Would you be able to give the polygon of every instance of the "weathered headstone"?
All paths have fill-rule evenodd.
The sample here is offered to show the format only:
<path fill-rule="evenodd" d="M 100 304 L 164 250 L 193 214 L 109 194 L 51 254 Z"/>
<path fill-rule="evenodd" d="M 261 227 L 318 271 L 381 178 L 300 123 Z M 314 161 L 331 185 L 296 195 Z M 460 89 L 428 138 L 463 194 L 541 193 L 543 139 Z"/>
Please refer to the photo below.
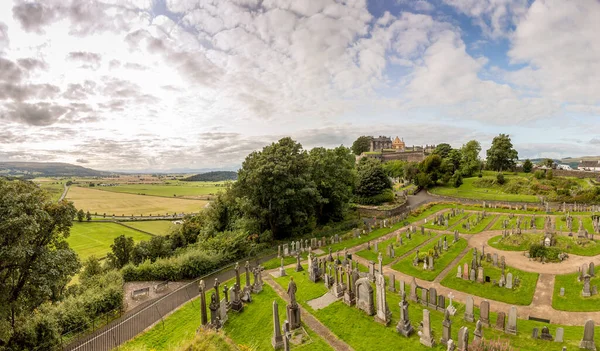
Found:
<path fill-rule="evenodd" d="M 456 277 L 458 278 L 462 278 L 462 267 L 459 265 L 458 265 Z"/>
<path fill-rule="evenodd" d="M 411 290 L 410 295 L 410 299 L 416 302 L 417 300 L 418 302 L 417 290 L 418 284 L 417 286 L 416 279 L 413 277 L 410 287 Z"/>
<path fill-rule="evenodd" d="M 205 285 L 204 280 L 200 280 L 199 284 L 199 288 L 201 305 L 201 324 L 202 326 L 206 326 L 208 322 L 207 311 L 206 303 L 205 290 Z"/>
<path fill-rule="evenodd" d="M 510 310 L 509 311 L 507 325 L 506 329 L 506 333 L 514 335 L 518 334 L 517 333 L 517 310 L 515 306 L 511 306 Z"/>
<path fill-rule="evenodd" d="M 430 311 L 424 308 L 423 313 L 422 329 L 417 333 L 420 337 L 420 343 L 426 346 L 431 347 L 435 346 L 435 342 L 431 328 Z"/>
<path fill-rule="evenodd" d="M 532 338 L 534 339 L 538 339 L 539 335 L 539 329 L 537 328 L 533 328 L 532 333 Z"/>
<path fill-rule="evenodd" d="M 562 327 L 558 327 L 556 330 L 556 336 L 554 340 L 556 342 L 563 342 L 564 334 L 564 329 Z"/>
<path fill-rule="evenodd" d="M 467 296 L 466 301 L 466 308 L 464 316 L 465 321 L 470 322 L 474 322 L 474 317 L 473 313 L 474 303 L 473 299 L 471 296 Z"/>
<path fill-rule="evenodd" d="M 428 298 L 429 294 L 428 289 L 422 288 L 421 291 L 421 298 L 420 303 L 426 307 L 428 306 Z"/>
<path fill-rule="evenodd" d="M 467 263 L 464 263 L 463 268 L 463 278 L 464 280 L 468 280 L 469 278 L 469 268 Z"/>
<path fill-rule="evenodd" d="M 388 289 L 392 292 L 396 292 L 395 285 L 395 275 L 392 273 L 390 273 L 389 276 L 389 282 L 390 284 Z"/>
<path fill-rule="evenodd" d="M 505 287 L 508 289 L 512 289 L 513 287 L 513 276 L 511 272 L 509 272 L 506 277 L 506 283 Z"/>
<path fill-rule="evenodd" d="M 274 331 L 272 341 L 272 346 L 273 346 L 275 350 L 280 349 L 283 347 L 283 338 L 281 332 L 279 317 L 277 301 L 273 301 L 273 315 Z"/>
<path fill-rule="evenodd" d="M 437 290 L 433 287 L 429 289 L 429 293 L 428 306 L 431 308 L 436 309 L 437 305 Z"/>
<path fill-rule="evenodd" d="M 587 274 L 585 274 L 584 277 L 584 283 L 582 291 L 582 295 L 583 297 L 587 297 L 591 296 L 590 285 L 590 276 Z"/>
<path fill-rule="evenodd" d="M 505 327 L 505 313 L 503 312 L 499 312 L 497 316 L 496 322 L 495 329 L 499 330 L 503 332 Z"/>
<path fill-rule="evenodd" d="M 483 266 L 479 266 L 478 269 L 477 277 L 477 281 L 480 283 L 484 283 L 485 282 L 484 275 L 484 271 Z"/>
<path fill-rule="evenodd" d="M 451 338 L 451 324 L 450 315 L 448 311 L 446 310 L 444 314 L 444 319 L 442 323 L 443 328 L 442 335 L 440 342 L 443 345 L 447 344 L 448 340 L 452 339 Z"/>
<path fill-rule="evenodd" d="M 376 288 L 377 292 L 376 296 L 377 304 L 377 310 L 375 320 L 381 324 L 388 325 L 391 319 L 391 313 L 388 309 L 386 299 L 385 278 L 383 274 L 378 274 L 376 280 Z"/>
<path fill-rule="evenodd" d="M 588 319 L 585 324 L 583 339 L 581 340 L 579 348 L 582 349 L 592 350 L 596 350 L 596 348 L 594 338 L 594 322 L 592 319 Z"/>
<path fill-rule="evenodd" d="M 467 327 L 464 326 L 459 329 L 458 338 L 458 351 L 468 351 L 469 333 Z"/>
<path fill-rule="evenodd" d="M 548 327 L 546 326 L 544 326 L 541 330 L 541 334 L 540 338 L 543 340 L 550 341 L 554 340 L 553 339 L 552 335 L 551 335 Z"/>
<path fill-rule="evenodd" d="M 368 314 L 366 315 L 374 315 L 375 311 L 373 297 L 373 290 L 371 286 L 370 282 L 368 278 L 361 278 L 356 281 L 355 286 L 356 303 L 356 307 L 362 310 Z"/>
<path fill-rule="evenodd" d="M 482 322 L 479 320 L 477 320 L 475 329 L 474 334 L 474 341 L 473 339 L 474 344 L 479 344 L 482 340 L 483 339 Z"/>
<path fill-rule="evenodd" d="M 565 294 L 565 289 L 566 288 L 562 287 L 560 289 L 560 296 L 564 296 Z"/>
<path fill-rule="evenodd" d="M 485 300 L 481 302 L 480 307 L 480 319 L 481 323 L 487 327 L 491 326 L 490 325 L 489 318 L 490 306 L 489 301 Z"/>
<path fill-rule="evenodd" d="M 396 330 L 401 334 L 406 337 L 410 336 L 414 331 L 409 319 L 408 310 L 408 303 L 406 300 L 406 294 L 402 290 L 401 295 L 401 302 L 399 303 L 400 309 L 400 318 L 396 327 Z"/>
<path fill-rule="evenodd" d="M 287 293 L 290 301 L 287 307 L 287 315 L 288 321 L 292 330 L 301 327 L 301 316 L 299 306 L 296 300 L 296 294 L 297 288 L 296 284 L 291 276 L 288 286 Z"/>

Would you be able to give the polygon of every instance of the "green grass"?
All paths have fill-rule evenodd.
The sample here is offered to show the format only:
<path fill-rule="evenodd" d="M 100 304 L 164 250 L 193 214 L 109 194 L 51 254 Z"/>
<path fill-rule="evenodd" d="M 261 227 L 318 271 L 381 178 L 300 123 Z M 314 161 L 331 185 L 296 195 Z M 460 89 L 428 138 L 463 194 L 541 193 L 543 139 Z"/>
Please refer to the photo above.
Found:
<path fill-rule="evenodd" d="M 429 281 L 432 281 L 467 247 L 467 241 L 461 238 L 458 242 L 452 244 L 453 236 L 447 235 L 449 247 L 448 251 L 442 251 L 442 255 L 434 261 L 434 270 L 423 270 L 423 265 L 422 261 L 418 266 L 413 266 L 414 255 L 409 255 L 392 266 L 393 269 L 418 278 Z M 437 240 L 426 245 L 419 250 L 420 257 L 424 257 L 426 253 L 436 245 L 437 245 Z"/>
<path fill-rule="evenodd" d="M 496 186 L 489 188 L 479 188 L 474 186 L 473 182 L 480 178 L 475 177 L 463 179 L 463 183 L 459 188 L 455 188 L 451 185 L 438 186 L 429 190 L 432 194 L 471 199 L 503 201 L 525 202 L 534 203 L 539 201 L 537 196 L 533 195 L 514 194 L 506 193 Z M 509 179 L 515 176 L 505 175 L 505 178 Z"/>
<path fill-rule="evenodd" d="M 166 235 L 172 233 L 170 232 L 178 226 L 174 224 L 169 220 L 158 220 L 156 221 L 141 221 L 123 222 L 125 225 L 148 232 L 157 235 Z"/>
<path fill-rule="evenodd" d="M 520 285 L 511 289 L 501 288 L 497 286 L 493 286 L 492 283 L 479 283 L 476 281 L 465 280 L 456 277 L 458 264 L 462 266 L 466 263 L 470 264 L 472 257 L 472 249 L 461 260 L 456 266 L 452 268 L 448 274 L 440 283 L 444 286 L 453 289 L 489 299 L 517 305 L 529 305 L 532 301 L 538 277 L 537 273 L 524 272 L 512 267 L 506 267 L 505 274 L 513 273 L 513 285 L 517 276 L 521 281 Z M 499 282 L 501 275 L 501 268 L 492 266 L 494 265 L 483 260 L 482 261 L 485 276 L 490 276 L 491 280 L 495 279 Z"/>
<path fill-rule="evenodd" d="M 64 190 L 64 186 L 63 184 L 59 184 L 56 182 L 36 182 L 36 184 L 39 184 L 41 188 L 45 190 L 49 194 L 52 201 L 57 202 L 62 194 Z"/>
<path fill-rule="evenodd" d="M 281 258 L 276 257 L 272 259 L 263 263 L 262 265 L 265 270 L 268 270 L 280 267 L 281 265 Z M 297 262 L 297 260 L 296 256 L 288 256 L 284 257 L 284 266 Z M 302 260 L 306 260 L 308 253 L 301 253 L 301 258 Z M 334 255 L 333 252 L 332 255 Z"/>
<path fill-rule="evenodd" d="M 383 257 L 383 265 L 387 265 L 398 257 L 410 251 L 427 240 L 432 239 L 428 235 L 414 234 L 411 235 L 411 239 L 407 239 L 406 234 L 401 232 L 403 242 L 403 246 L 400 246 L 396 236 L 379 243 L 378 247 Z M 374 251 L 374 243 L 371 243 L 371 250 L 361 250 L 355 254 L 370 261 L 378 262 L 378 253 Z M 390 244 L 394 245 L 395 253 L 395 258 L 389 257 L 387 249 Z"/>
<path fill-rule="evenodd" d="M 516 226 L 517 216 L 513 216 L 512 220 L 508 215 L 501 215 L 489 230 L 502 230 L 502 224 L 504 220 L 508 220 L 508 227 L 505 229 L 511 229 Z M 530 223 L 532 216 L 521 216 L 521 229 L 530 229 Z M 544 226 L 544 221 L 545 217 L 540 216 L 536 216 L 535 221 L 536 229 L 543 230 Z"/>
<path fill-rule="evenodd" d="M 443 222 L 439 225 L 434 225 L 434 217 L 428 218 L 428 223 L 423 225 L 426 228 L 440 230 L 452 229 L 457 223 L 470 216 L 470 213 L 466 213 L 462 214 L 457 214 L 456 216 L 452 217 L 448 220 L 448 227 L 446 227 Z M 448 212 L 444 213 L 445 218 L 447 218 L 447 213 Z"/>
<path fill-rule="evenodd" d="M 400 298 L 398 294 L 387 292 L 386 299 L 392 314 L 391 323 L 386 327 L 374 321 L 372 316 L 368 316 L 363 312 L 354 307 L 347 306 L 341 301 L 335 302 L 321 310 L 314 310 L 304 302 L 300 301 L 301 305 L 321 322 L 333 333 L 356 350 L 375 350 L 379 351 L 408 350 L 433 350 L 419 344 L 419 337 L 416 333 L 418 326 L 422 319 L 422 306 L 413 302 L 409 302 L 409 317 L 416 332 L 407 339 L 396 332 L 395 327 L 399 318 L 399 309 L 398 305 Z M 564 343 L 549 342 L 531 338 L 532 329 L 542 327 L 539 322 L 519 319 L 517 323 L 519 333 L 515 336 L 509 335 L 491 328 L 483 328 L 484 338 L 488 340 L 495 340 L 499 338 L 509 341 L 511 346 L 522 351 L 534 351 L 545 350 L 549 348 L 560 349 L 565 345 L 570 349 L 577 349 L 583 333 L 583 326 L 564 326 Z M 457 312 L 455 316 L 450 318 L 453 322 L 451 336 L 453 340 L 458 340 L 458 329 L 462 326 L 468 326 L 471 336 L 476 323 L 465 322 L 463 318 L 465 309 L 464 305 L 454 302 Z M 436 342 L 435 350 L 446 350 L 439 345 L 439 339 L 442 334 L 442 327 L 443 313 L 431 310 L 430 319 Z M 320 283 L 304 282 L 298 285 L 298 295 L 304 290 L 311 290 L 315 287 L 324 285 Z M 490 316 L 491 325 L 495 325 L 497 314 L 491 311 Z M 276 282 L 286 289 L 287 280 L 277 279 Z M 557 325 L 550 325 L 551 334 L 555 335 Z M 298 283 L 297 272 L 289 272 Z M 307 293 L 307 297 L 317 295 L 316 291 Z M 475 312 L 476 320 L 479 315 L 477 306 Z"/>
<path fill-rule="evenodd" d="M 464 234 L 474 234 L 482 232 L 491 222 L 497 218 L 497 216 L 493 214 L 488 213 L 484 219 L 480 221 L 477 225 L 472 225 L 470 231 L 463 227 L 463 223 L 460 223 L 455 229 Z M 476 214 L 475 214 L 466 220 L 469 220 L 472 218 L 476 218 Z"/>
<path fill-rule="evenodd" d="M 596 295 L 588 297 L 582 297 L 583 282 L 578 281 L 578 273 L 571 273 L 573 274 L 557 275 L 555 277 L 554 289 L 552 301 L 552 306 L 554 309 L 566 311 L 588 312 L 600 310 L 600 295 Z M 590 289 L 595 285 L 600 285 L 600 278 L 597 274 L 596 277 L 592 277 L 590 281 Z M 562 286 L 565 290 L 564 296 L 560 296 L 560 289 Z"/>
<path fill-rule="evenodd" d="M 157 184 L 124 184 L 115 186 L 97 187 L 93 187 L 95 189 L 113 192 L 134 194 L 167 197 L 204 197 L 207 195 L 215 195 L 225 190 L 224 182 L 192 182 L 172 181 L 172 182 Z"/>
<path fill-rule="evenodd" d="M 524 233 L 521 235 L 511 235 L 504 239 L 500 236 L 496 236 L 487 241 L 489 246 L 506 251 L 527 251 L 532 244 L 539 244 L 543 239 L 545 235 L 541 234 Z M 595 256 L 600 254 L 600 243 L 594 239 L 594 241 L 583 239 L 578 243 L 579 239 L 575 236 L 574 237 L 560 236 L 556 236 L 557 244 L 555 246 L 570 254 L 582 256 Z"/>
<path fill-rule="evenodd" d="M 253 295 L 253 301 L 249 304 L 245 305 L 242 314 L 231 311 L 228 314 L 229 318 L 224 327 L 225 334 L 239 345 L 245 345 L 254 350 L 272 350 L 271 339 L 273 331 L 272 312 L 272 302 L 276 300 L 279 306 L 278 312 L 282 323 L 286 318 L 285 303 L 275 292 L 271 287 L 265 284 L 261 293 Z M 147 348 L 158 351 L 177 350 L 178 346 L 194 337 L 196 330 L 200 325 L 199 298 L 195 298 L 164 319 L 164 323 L 160 323 L 122 346 L 120 350 L 131 351 Z M 319 351 L 332 350 L 330 346 L 314 332 L 305 326 L 312 342 L 293 347 L 294 350 L 315 350 Z M 242 274 L 242 286 L 245 281 Z M 209 293 L 205 298 L 209 301 Z M 231 285 L 232 280 L 226 283 Z"/>
<path fill-rule="evenodd" d="M 151 236 L 115 223 L 103 222 L 82 222 L 75 222 L 71 230 L 70 236 L 66 239 L 70 246 L 79 256 L 82 260 L 92 255 L 101 258 L 105 257 L 107 253 L 111 252 L 110 244 L 113 244 L 115 238 L 121 235 L 133 238 L 135 242 L 149 240 Z"/>

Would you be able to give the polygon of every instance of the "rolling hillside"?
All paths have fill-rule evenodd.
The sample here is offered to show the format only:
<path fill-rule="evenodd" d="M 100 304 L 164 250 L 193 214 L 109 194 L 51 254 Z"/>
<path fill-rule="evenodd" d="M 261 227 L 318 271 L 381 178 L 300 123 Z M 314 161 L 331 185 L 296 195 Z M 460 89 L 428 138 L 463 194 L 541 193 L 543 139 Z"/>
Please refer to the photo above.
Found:
<path fill-rule="evenodd" d="M 36 177 L 40 177 L 44 176 L 49 177 L 69 177 L 73 176 L 78 177 L 99 177 L 108 176 L 115 173 L 109 172 L 99 171 L 79 166 L 66 163 L 53 163 L 31 162 L 0 162 L 0 175 L 9 176 Z"/>

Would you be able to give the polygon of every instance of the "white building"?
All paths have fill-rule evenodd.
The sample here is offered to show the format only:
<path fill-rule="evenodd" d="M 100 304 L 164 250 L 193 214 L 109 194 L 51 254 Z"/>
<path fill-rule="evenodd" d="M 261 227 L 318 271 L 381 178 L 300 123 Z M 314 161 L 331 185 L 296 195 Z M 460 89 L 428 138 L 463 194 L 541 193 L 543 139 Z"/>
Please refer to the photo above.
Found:
<path fill-rule="evenodd" d="M 580 161 L 580 162 L 577 168 L 579 170 L 587 171 L 600 172 L 600 160 L 596 161 Z"/>

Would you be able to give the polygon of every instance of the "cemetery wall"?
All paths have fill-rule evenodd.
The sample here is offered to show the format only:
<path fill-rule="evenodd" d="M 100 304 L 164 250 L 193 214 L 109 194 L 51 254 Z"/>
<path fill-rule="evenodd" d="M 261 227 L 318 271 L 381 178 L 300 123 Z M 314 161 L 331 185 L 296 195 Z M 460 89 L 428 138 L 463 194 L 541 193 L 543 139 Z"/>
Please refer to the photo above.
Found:
<path fill-rule="evenodd" d="M 361 206 L 356 206 L 361 216 L 367 217 L 386 218 L 396 216 L 408 211 L 409 211 L 409 207 L 407 202 L 404 203 L 396 207 L 385 209 L 380 209 L 375 207 Z"/>

